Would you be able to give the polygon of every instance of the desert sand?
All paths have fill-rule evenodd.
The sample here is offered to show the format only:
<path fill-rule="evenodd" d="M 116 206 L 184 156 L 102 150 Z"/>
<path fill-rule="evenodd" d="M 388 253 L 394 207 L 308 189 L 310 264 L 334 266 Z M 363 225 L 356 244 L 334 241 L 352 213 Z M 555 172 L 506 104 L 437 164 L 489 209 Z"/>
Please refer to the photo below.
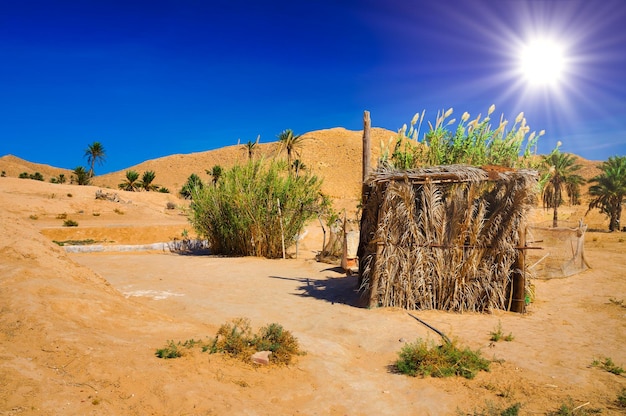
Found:
<path fill-rule="evenodd" d="M 591 365 L 593 360 L 609 357 L 618 365 L 626 366 L 626 302 L 626 233 L 606 233 L 606 219 L 596 212 L 584 218 L 594 231 L 586 233 L 586 258 L 593 268 L 563 279 L 535 279 L 536 297 L 525 315 L 499 311 L 488 314 L 458 314 L 440 311 L 420 311 L 413 314 L 470 348 L 480 348 L 485 357 L 494 360 L 490 372 L 481 372 L 473 381 L 462 378 L 413 378 L 394 373 L 392 366 L 402 346 L 419 338 L 439 339 L 436 334 L 399 309 L 367 309 L 360 307 L 355 276 L 347 276 L 337 265 L 315 262 L 315 255 L 322 245 L 318 221 L 311 222 L 299 246 L 298 259 L 272 260 L 246 257 L 230 258 L 207 255 L 181 255 L 160 250 L 116 251 L 116 247 L 170 241 L 192 231 L 184 212 L 187 202 L 172 194 L 110 190 L 123 178 L 123 172 L 95 177 L 95 186 L 63 185 L 15 178 L 20 172 L 47 169 L 10 157 L 0 159 L 0 168 L 8 173 L 0 179 L 0 386 L 0 415 L 423 415 L 478 414 L 490 406 L 505 407 L 521 402 L 520 414 L 545 414 L 567 403 L 611 415 L 625 412 L 615 401 L 626 385 L 626 378 Z M 288 366 L 258 366 L 195 350 L 179 359 L 159 360 L 154 353 L 169 340 L 206 339 L 214 336 L 220 325 L 236 317 L 249 317 L 254 328 L 276 321 L 292 332 L 306 352 Z M 361 133 L 338 129 L 314 133 L 301 158 L 325 179 L 325 191 L 349 211 L 356 206 L 360 174 L 360 155 L 354 149 Z M 246 154 L 234 147 L 220 157 L 210 152 L 149 161 L 135 170 L 155 169 L 158 182 L 176 191 L 193 170 L 200 174 L 217 162 L 226 166 Z M 69 253 L 52 241 L 87 240 L 112 251 Z M 564 207 L 560 210 L 562 219 L 575 221 L 584 215 L 585 207 Z M 511 342 L 490 342 L 490 333 L 498 326 L 515 337 Z M 95 200 L 97 190 L 119 194 L 120 202 Z M 550 214 L 536 208 L 530 218 L 538 222 L 551 218 Z M 64 217 L 77 221 L 79 227 L 62 227 Z M 595 175 L 593 162 L 585 168 Z"/>

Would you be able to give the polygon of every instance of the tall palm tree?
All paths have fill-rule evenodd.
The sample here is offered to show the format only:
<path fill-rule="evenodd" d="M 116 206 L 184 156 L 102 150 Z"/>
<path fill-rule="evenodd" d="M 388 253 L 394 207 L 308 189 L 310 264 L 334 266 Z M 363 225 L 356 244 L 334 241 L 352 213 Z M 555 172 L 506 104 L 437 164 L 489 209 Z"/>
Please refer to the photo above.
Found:
<path fill-rule="evenodd" d="M 141 188 L 142 184 L 139 180 L 139 172 L 132 170 L 128 170 L 126 173 L 126 180 L 118 185 L 119 189 L 127 191 L 135 191 L 140 188 Z"/>
<path fill-rule="evenodd" d="M 142 176 L 141 183 L 141 188 L 147 191 L 154 191 L 160 188 L 159 187 L 159 186 L 152 183 L 155 179 L 156 175 L 154 171 L 145 171 Z"/>
<path fill-rule="evenodd" d="M 542 177 L 541 182 L 543 185 L 542 195 L 543 205 L 546 209 L 553 208 L 553 227 L 558 227 L 558 209 L 563 201 L 563 192 L 566 192 L 571 204 L 578 204 L 579 193 L 580 186 L 584 181 L 583 177 L 575 173 L 583 167 L 576 163 L 576 158 L 573 154 L 559 152 L 558 147 L 548 155 L 543 156 L 542 165 L 545 171 Z"/>
<path fill-rule="evenodd" d="M 247 143 L 243 145 L 245 147 L 243 148 L 247 150 L 249 160 L 252 160 L 254 153 L 255 150 L 258 144 L 260 139 L 260 135 L 258 135 L 256 141 L 252 142 L 253 141 L 248 141 Z"/>
<path fill-rule="evenodd" d="M 592 209 L 597 208 L 609 217 L 609 231 L 620 231 L 620 224 L 622 205 L 626 198 L 626 156 L 613 156 L 599 166 L 603 172 L 589 180 L 589 183 L 596 183 L 589 188 L 589 194 L 594 198 L 590 201 L 588 212 Z"/>
<path fill-rule="evenodd" d="M 294 154 L 298 155 L 298 148 L 302 145 L 302 141 L 304 140 L 302 135 L 294 135 L 294 133 L 291 129 L 287 129 L 282 132 L 277 136 L 281 147 L 281 151 L 286 149 L 287 153 L 287 160 L 290 171 L 292 168 L 292 155 Z"/>
<path fill-rule="evenodd" d="M 73 174 L 72 181 L 74 181 L 75 180 L 78 185 L 89 185 L 91 176 L 89 174 L 83 166 L 79 166 L 74 169 Z"/>
<path fill-rule="evenodd" d="M 102 144 L 96 141 L 89 145 L 85 151 L 84 157 L 87 157 L 87 160 L 90 167 L 89 174 L 91 178 L 95 175 L 94 167 L 97 162 L 100 165 L 105 161 L 106 157 L 106 152 Z"/>

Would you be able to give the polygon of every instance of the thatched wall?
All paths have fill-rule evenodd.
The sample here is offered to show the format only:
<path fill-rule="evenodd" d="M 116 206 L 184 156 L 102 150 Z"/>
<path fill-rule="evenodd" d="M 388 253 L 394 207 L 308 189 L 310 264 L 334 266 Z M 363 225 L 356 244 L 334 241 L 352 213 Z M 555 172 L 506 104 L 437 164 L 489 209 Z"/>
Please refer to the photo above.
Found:
<path fill-rule="evenodd" d="M 369 299 L 370 306 L 390 306 L 408 309 L 438 309 L 456 311 L 487 311 L 493 309 L 508 309 L 511 303 L 512 272 L 524 250 L 520 250 L 520 229 L 534 197 L 537 179 L 537 172 L 525 170 L 511 170 L 453 165 L 405 171 L 379 170 L 368 178 L 361 222 L 359 251 L 360 283 L 362 294 Z"/>

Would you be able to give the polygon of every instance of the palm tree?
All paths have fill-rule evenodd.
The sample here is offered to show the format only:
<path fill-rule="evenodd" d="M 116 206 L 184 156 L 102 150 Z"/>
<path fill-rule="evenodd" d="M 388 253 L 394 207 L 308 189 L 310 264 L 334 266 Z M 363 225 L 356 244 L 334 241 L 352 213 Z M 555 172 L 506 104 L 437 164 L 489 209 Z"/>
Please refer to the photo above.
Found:
<path fill-rule="evenodd" d="M 182 196 L 186 199 L 191 199 L 194 191 L 201 189 L 205 186 L 204 185 L 200 177 L 197 174 L 193 173 L 188 177 L 187 181 L 180 191 L 181 196 Z"/>
<path fill-rule="evenodd" d="M 305 164 L 300 161 L 302 160 L 298 159 L 297 159 L 293 162 L 292 166 L 295 171 L 296 176 L 298 176 L 300 171 L 303 170 L 304 170 L 307 168 Z"/>
<path fill-rule="evenodd" d="M 80 166 L 79 166 L 74 169 L 73 174 L 72 180 L 75 180 L 78 185 L 89 185 L 91 177 L 84 167 Z"/>
<path fill-rule="evenodd" d="M 548 155 L 543 157 L 542 164 L 545 171 L 542 177 L 541 182 L 543 185 L 542 195 L 543 205 L 546 209 L 553 208 L 553 227 L 558 227 L 558 208 L 563 202 L 562 196 L 564 190 L 567 194 L 571 204 L 579 204 L 578 199 L 580 195 L 579 189 L 584 180 L 581 176 L 576 173 L 582 166 L 576 163 L 576 158 L 573 154 L 559 152 L 558 147 Z"/>
<path fill-rule="evenodd" d="M 620 224 L 622 205 L 626 197 L 626 156 L 609 157 L 608 161 L 603 162 L 599 167 L 603 172 L 589 180 L 589 183 L 596 183 L 589 188 L 589 194 L 594 198 L 590 201 L 588 212 L 592 209 L 597 208 L 609 217 L 609 231 L 620 231 Z"/>
<path fill-rule="evenodd" d="M 139 172 L 132 170 L 127 170 L 126 173 L 126 181 L 121 183 L 118 185 L 119 189 L 127 191 L 135 191 L 143 186 L 139 180 Z"/>
<path fill-rule="evenodd" d="M 106 153 L 104 148 L 101 143 L 96 141 L 89 145 L 85 152 L 85 157 L 87 157 L 88 164 L 90 165 L 89 176 L 93 177 L 95 173 L 94 169 L 94 165 L 97 163 L 101 165 L 106 159 Z"/>
<path fill-rule="evenodd" d="M 141 184 L 141 188 L 147 191 L 155 191 L 159 189 L 159 186 L 152 183 L 154 180 L 156 176 L 154 171 L 145 171 L 142 176 Z"/>
<path fill-rule="evenodd" d="M 294 133 L 291 129 L 287 129 L 282 132 L 277 136 L 279 140 L 281 151 L 286 149 L 287 153 L 287 160 L 290 172 L 292 167 L 292 154 L 298 155 L 299 151 L 297 149 L 301 146 L 304 139 L 302 135 L 294 135 Z"/>
<path fill-rule="evenodd" d="M 220 165 L 216 165 L 212 167 L 211 171 L 206 170 L 207 174 L 211 175 L 213 178 L 212 182 L 214 186 L 217 186 L 217 182 L 218 182 L 223 173 L 223 169 Z"/>
<path fill-rule="evenodd" d="M 254 151 L 258 144 L 260 139 L 260 135 L 258 135 L 256 140 L 255 142 L 249 141 L 245 144 L 243 145 L 245 150 L 247 150 L 249 160 L 252 160 L 254 153 Z"/>

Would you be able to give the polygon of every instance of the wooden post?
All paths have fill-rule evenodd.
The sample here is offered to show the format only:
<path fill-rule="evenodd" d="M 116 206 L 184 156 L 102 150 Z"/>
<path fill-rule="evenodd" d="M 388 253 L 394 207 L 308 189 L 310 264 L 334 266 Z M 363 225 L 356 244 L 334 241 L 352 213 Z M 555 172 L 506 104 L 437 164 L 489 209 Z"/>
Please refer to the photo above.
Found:
<path fill-rule="evenodd" d="M 361 201 L 364 206 L 365 200 L 366 187 L 365 183 L 370 171 L 370 160 L 371 150 L 370 129 L 371 125 L 370 112 L 364 110 L 363 121 L 364 126 L 363 131 L 362 168 L 362 192 Z"/>
<path fill-rule="evenodd" d="M 519 230 L 520 236 L 519 247 L 522 247 L 518 251 L 518 256 L 514 265 L 514 269 L 512 274 L 511 291 L 511 300 L 510 311 L 524 314 L 526 305 L 525 300 L 525 263 L 526 249 L 525 251 L 526 243 L 526 225 L 524 224 Z"/>
<path fill-rule="evenodd" d="M 377 267 L 372 267 L 370 271 L 370 279 L 369 284 L 370 294 L 368 302 L 368 307 L 373 308 L 378 307 L 378 276 L 376 273 Z M 375 260 L 376 262 L 380 261 L 384 247 L 384 243 L 379 241 L 377 244 L 376 258 Z"/>

